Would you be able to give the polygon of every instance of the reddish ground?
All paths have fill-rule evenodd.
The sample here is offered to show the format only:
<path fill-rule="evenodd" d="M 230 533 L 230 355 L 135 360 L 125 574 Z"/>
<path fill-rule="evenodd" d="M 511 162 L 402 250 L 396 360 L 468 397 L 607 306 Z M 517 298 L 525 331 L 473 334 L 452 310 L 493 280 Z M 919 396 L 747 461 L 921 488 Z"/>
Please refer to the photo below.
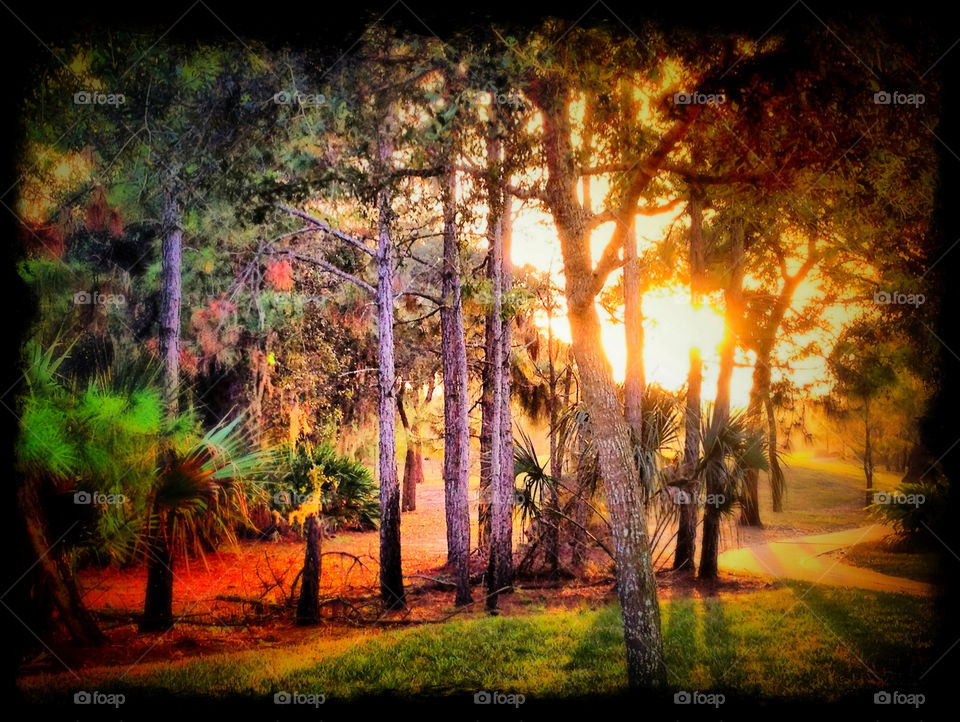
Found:
<path fill-rule="evenodd" d="M 309 630 L 295 626 L 293 608 L 285 604 L 303 560 L 304 544 L 297 542 L 246 541 L 235 547 L 175 567 L 174 610 L 182 622 L 165 634 L 138 634 L 135 627 L 136 615 L 143 609 L 146 569 L 86 569 L 80 575 L 87 605 L 97 613 L 110 639 L 109 645 L 91 651 L 50 642 L 58 658 L 71 667 L 110 664 L 137 664 L 220 652 L 280 646 L 316 639 L 350 636 L 366 630 L 440 621 L 456 616 L 468 617 L 484 614 L 482 586 L 474 584 L 474 604 L 465 609 L 454 609 L 448 570 L 444 569 L 446 547 L 442 484 L 435 462 L 427 462 L 427 480 L 418 488 L 417 511 L 402 515 L 401 532 L 408 611 L 380 614 L 377 590 L 378 532 L 342 532 L 324 539 L 321 592 L 329 622 Z M 505 615 L 523 614 L 535 609 L 594 607 L 614 601 L 612 564 L 599 550 L 587 564 L 582 578 L 557 584 L 542 580 L 519 580 L 515 594 L 501 595 L 498 613 Z M 661 598 L 742 591 L 767 585 L 757 578 L 724 576 L 718 583 L 705 586 L 669 572 L 657 575 Z M 62 663 L 46 651 L 24 671 L 63 671 Z M 473 560 L 475 579 L 483 572 L 480 559 Z M 476 494 L 474 489 L 470 518 L 476 519 Z M 727 538 L 724 547 L 745 541 Z"/>

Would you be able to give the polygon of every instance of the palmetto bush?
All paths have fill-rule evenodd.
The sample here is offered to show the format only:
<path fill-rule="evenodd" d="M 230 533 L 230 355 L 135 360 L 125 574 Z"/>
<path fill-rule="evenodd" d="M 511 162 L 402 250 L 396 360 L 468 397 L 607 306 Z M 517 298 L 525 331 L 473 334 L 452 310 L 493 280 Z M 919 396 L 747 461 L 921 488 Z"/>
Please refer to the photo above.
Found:
<path fill-rule="evenodd" d="M 148 565 L 148 608 L 158 627 L 169 623 L 173 559 L 195 556 L 234 539 L 237 528 L 248 523 L 248 510 L 252 501 L 265 498 L 264 483 L 275 475 L 276 454 L 270 449 L 259 449 L 245 429 L 242 414 L 205 432 L 192 409 L 168 419 L 157 382 L 159 368 L 151 359 L 129 348 L 115 350 L 114 363 L 82 379 L 59 372 L 70 351 L 53 344 L 45 349 L 35 340 L 24 345 L 26 389 L 18 398 L 21 426 L 16 448 L 18 468 L 25 480 L 19 495 L 31 538 L 40 554 L 66 530 L 71 533 L 58 548 L 58 569 L 46 568 L 44 585 L 73 600 L 74 614 L 81 614 L 72 568 L 76 562 L 91 559 L 122 564 L 146 558 Z M 74 494 L 76 503 L 66 503 Z"/>
<path fill-rule="evenodd" d="M 179 419 L 173 424 L 164 423 L 160 393 L 152 384 L 157 370 L 144 361 L 118 361 L 109 369 L 98 371 L 86 383 L 61 375 L 59 371 L 70 350 L 53 345 L 45 349 L 31 339 L 24 348 L 26 390 L 19 399 L 21 423 L 16 449 L 18 467 L 42 499 L 68 498 L 77 493 L 93 500 L 100 494 L 120 503 L 74 505 L 76 527 L 67 544 L 75 558 L 94 558 L 102 562 L 126 563 L 132 560 L 142 532 L 146 498 L 155 479 L 157 442 L 160 437 L 185 431 L 186 419 Z"/>
<path fill-rule="evenodd" d="M 272 486 L 271 506 L 282 514 L 297 510 L 308 500 L 320 500 L 318 511 L 322 511 L 328 526 L 343 527 L 362 531 L 377 528 L 379 523 L 379 507 L 378 488 L 369 469 L 356 459 L 340 454 L 329 444 L 314 445 L 305 443 L 290 449 L 279 482 Z"/>
<path fill-rule="evenodd" d="M 749 469 L 768 471 L 769 467 L 767 451 L 767 438 L 764 433 L 751 426 L 744 411 L 730 414 L 723 423 L 716 425 L 710 420 L 711 414 L 702 413 L 702 453 L 695 472 L 702 479 L 713 477 L 715 486 L 711 485 L 724 499 L 711 502 L 724 514 L 731 514 L 742 496 L 744 478 Z"/>

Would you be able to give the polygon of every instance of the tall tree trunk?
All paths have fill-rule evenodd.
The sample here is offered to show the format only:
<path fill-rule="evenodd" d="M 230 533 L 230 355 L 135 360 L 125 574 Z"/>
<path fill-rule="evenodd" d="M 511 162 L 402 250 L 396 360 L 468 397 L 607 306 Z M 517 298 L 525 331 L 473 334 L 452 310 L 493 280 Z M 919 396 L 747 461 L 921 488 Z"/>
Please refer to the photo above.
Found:
<path fill-rule="evenodd" d="M 870 426 L 870 407 L 868 398 L 864 398 L 864 420 L 865 442 L 863 462 L 863 468 L 866 480 L 866 489 L 873 489 L 873 479 L 874 467 L 872 451 L 872 444 Z"/>
<path fill-rule="evenodd" d="M 736 334 L 734 327 L 742 321 L 740 297 L 743 274 L 743 256 L 744 242 L 742 221 L 737 220 L 731 230 L 731 267 L 729 285 L 724 291 L 725 303 L 725 330 L 721 346 L 716 396 L 710 427 L 717 429 L 728 422 L 730 411 L 730 391 L 736 346 Z M 704 513 L 703 534 L 700 565 L 697 575 L 703 579 L 715 579 L 718 574 L 718 561 L 721 519 L 719 498 L 723 492 L 724 484 L 723 469 L 712 465 L 706 468 L 706 482 L 707 502 Z"/>
<path fill-rule="evenodd" d="M 317 517 L 312 514 L 306 518 L 305 529 L 306 542 L 304 564 L 301 579 L 301 586 L 297 609 L 297 616 L 296 620 L 298 625 L 313 625 L 320 622 L 319 589 L 322 574 L 321 555 L 322 534 Z"/>
<path fill-rule="evenodd" d="M 176 193 L 177 179 L 170 178 L 162 196 L 161 287 L 161 304 L 159 324 L 159 349 L 163 365 L 163 389 L 167 418 L 173 420 L 179 413 L 179 365 L 182 283 L 182 232 L 180 210 Z M 170 628 L 173 623 L 172 600 L 173 590 L 172 553 L 169 536 L 174 521 L 172 513 L 164 510 L 161 505 L 154 503 L 147 545 L 147 580 L 143 616 L 139 624 L 140 631 L 158 631 Z M 161 449 L 161 456 L 170 455 L 170 449 Z"/>
<path fill-rule="evenodd" d="M 776 421 L 772 399 L 768 393 L 764 400 L 767 420 L 768 440 L 768 456 L 770 470 L 773 512 L 783 512 L 783 473 L 777 455 L 778 441 Z"/>
<path fill-rule="evenodd" d="M 681 467 L 681 488 L 679 517 L 673 568 L 690 572 L 695 572 L 696 537 L 699 513 L 698 501 L 700 484 L 695 472 L 699 458 L 701 438 L 701 406 L 702 360 L 698 346 L 690 348 L 685 413 L 684 454 Z M 695 308 L 701 307 L 706 263 L 706 253 L 702 225 L 705 196 L 699 188 L 691 188 L 688 209 L 691 222 L 689 241 L 689 263 L 691 303 Z"/>
<path fill-rule="evenodd" d="M 549 413 L 549 439 L 550 473 L 554 481 L 549 485 L 547 506 L 549 511 L 547 515 L 546 548 L 547 563 L 550 576 L 555 581 L 559 576 L 559 545 L 560 517 L 558 513 L 560 509 L 559 486 L 562 474 L 562 463 L 557 442 L 558 409 L 557 378 L 555 364 L 554 341 L 552 329 L 552 305 L 548 304 L 547 310 L 548 326 L 548 377 L 549 395 L 548 399 Z"/>
<path fill-rule="evenodd" d="M 699 348 L 691 347 L 689 355 L 689 364 L 685 413 L 684 452 L 680 473 L 681 489 L 679 515 L 673 569 L 695 572 L 696 535 L 699 515 L 698 511 L 699 481 L 696 476 L 696 468 L 699 457 L 700 443 L 702 364 Z"/>
<path fill-rule="evenodd" d="M 502 319 L 500 338 L 502 349 L 500 356 L 502 367 L 500 378 L 500 431 L 502 438 L 500 447 L 501 457 L 499 482 L 501 486 L 500 498 L 506 503 L 498 521 L 503 527 L 499 537 L 502 551 L 499 557 L 497 567 L 497 588 L 512 591 L 514 572 L 513 549 L 513 512 L 516 498 L 515 487 L 513 427 L 511 406 L 512 352 L 512 317 Z M 501 274 L 500 309 L 503 316 L 503 298 L 512 288 L 512 265 L 511 261 L 512 233 L 511 196 L 503 192 L 501 218 L 501 243 L 500 256 Z"/>
<path fill-rule="evenodd" d="M 627 230 L 622 224 L 618 224 L 596 269 L 591 258 L 590 234 L 585 222 L 587 214 L 577 198 L 577 176 L 569 105 L 572 92 L 563 79 L 553 75 L 528 86 L 527 92 L 543 114 L 543 153 L 548 172 L 544 196 L 557 228 L 563 254 L 567 304 L 573 352 L 580 375 L 585 405 L 589 414 L 593 441 L 597 450 L 612 530 L 617 592 L 620 603 L 630 688 L 662 688 L 666 682 L 659 608 L 648 534 L 645 491 L 630 443 L 631 432 L 618 398 L 611 368 L 603 347 L 601 325 L 595 301 Z M 643 166 L 635 171 L 624 194 L 624 205 L 631 209 L 668 155 L 694 122 L 701 108 L 691 106 L 682 118 L 664 135 Z"/>
<path fill-rule="evenodd" d="M 377 194 L 378 218 L 378 239 L 376 300 L 378 319 L 378 397 L 380 513 L 380 580 L 381 598 L 388 609 L 405 608 L 406 604 L 403 583 L 401 554 L 399 485 L 397 476 L 395 439 L 396 411 L 395 391 L 396 387 L 393 330 L 394 319 L 393 272 L 393 248 L 390 231 L 392 213 L 391 194 L 387 173 L 392 153 L 392 145 L 389 138 L 389 127 L 385 127 L 380 133 L 378 145 L 378 159 L 381 166 L 383 183 Z"/>
<path fill-rule="evenodd" d="M 404 402 L 405 380 L 400 379 L 397 392 L 397 408 L 405 434 L 406 444 L 404 471 L 402 483 L 401 512 L 411 512 L 416 510 L 416 498 L 417 484 L 422 482 L 423 478 L 421 445 L 416 433 L 411 429 L 411 425 L 407 416 Z"/>
<path fill-rule="evenodd" d="M 767 358 L 762 361 L 759 352 L 758 357 L 754 366 L 752 387 L 747 412 L 747 418 L 753 428 L 761 428 L 761 416 L 765 402 L 765 398 L 769 395 L 770 371 Z M 759 501 L 759 469 L 752 468 L 746 470 L 744 477 L 744 490 L 739 521 L 739 525 L 759 527 L 763 526 L 760 516 Z"/>
<path fill-rule="evenodd" d="M 492 458 L 492 437 L 495 393 L 493 368 L 494 346 L 496 342 L 493 331 L 493 312 L 487 314 L 484 320 L 484 359 L 481 372 L 481 395 L 480 468 L 478 518 L 478 547 L 488 553 L 491 520 L 490 513 Z M 487 262 L 487 276 L 492 282 L 493 274 L 493 264 L 492 251 L 488 251 Z"/>
<path fill-rule="evenodd" d="M 636 223 L 631 222 L 631 232 L 625 237 L 624 266 L 624 314 L 626 345 L 625 406 L 625 416 L 640 443 L 643 439 L 643 416 L 642 401 L 645 384 L 645 373 L 643 356 L 644 340 L 640 270 L 637 246 Z"/>
<path fill-rule="evenodd" d="M 456 224 L 456 171 L 452 165 L 447 165 L 442 180 L 442 194 L 444 218 L 443 231 L 443 248 L 441 330 L 442 371 L 444 382 L 444 482 L 448 561 L 454 563 L 456 579 L 456 605 L 472 602 L 469 585 L 469 565 L 470 543 L 468 489 L 469 478 L 469 447 L 467 367 L 462 306 L 460 255 Z"/>
<path fill-rule="evenodd" d="M 178 414 L 181 305 L 182 230 L 174 179 L 164 191 L 162 199 L 161 286 L 161 304 L 159 324 L 159 350 L 163 365 L 163 390 L 168 415 L 172 418 Z"/>
<path fill-rule="evenodd" d="M 659 608 L 646 522 L 646 502 L 640 477 L 630 443 L 630 428 L 625 419 L 617 396 L 611 368 L 603 347 L 600 321 L 595 304 L 589 238 L 580 216 L 573 211 L 574 198 L 556 210 L 563 254 L 566 280 L 566 292 L 573 351 L 580 374 L 585 403 L 589 412 L 593 443 L 598 452 L 613 537 L 617 592 L 623 621 L 629 683 L 631 687 L 649 686 L 660 687 L 665 683 Z"/>
<path fill-rule="evenodd" d="M 568 264 L 567 277 L 568 315 L 575 354 L 590 415 L 593 443 L 597 449 L 613 534 L 617 591 L 622 613 L 629 674 L 631 686 L 646 684 L 659 686 L 663 683 L 662 648 L 659 609 L 646 524 L 646 509 L 643 488 L 630 443 L 630 429 L 623 416 L 616 393 L 611 369 L 603 351 L 600 321 L 592 297 L 584 299 L 580 287 L 586 279 L 572 271 L 577 264 Z"/>
<path fill-rule="evenodd" d="M 491 428 L 490 495 L 490 513 L 491 521 L 487 584 L 487 608 L 497 608 L 498 597 L 512 574 L 511 518 L 513 501 L 512 489 L 505 495 L 504 474 L 504 425 L 510 421 L 503 412 L 510 407 L 503 402 L 504 382 L 504 325 L 502 317 L 503 275 L 503 226 L 504 194 L 501 186 L 492 179 L 488 186 L 488 241 L 491 251 L 493 290 L 493 307 L 491 311 L 491 331 L 493 339 L 492 371 L 493 407 Z M 492 136 L 487 139 L 488 168 L 499 169 L 502 148 L 500 139 Z"/>
<path fill-rule="evenodd" d="M 31 551 L 36 557 L 36 571 L 39 585 L 45 588 L 57 612 L 57 617 L 66 629 L 72 640 L 81 644 L 100 644 L 106 642 L 106 636 L 102 633 L 93 617 L 84 604 L 75 576 L 69 568 L 61 549 L 55 545 L 57 541 L 49 538 L 47 519 L 34 482 L 30 479 L 23 479 L 17 490 L 18 508 L 23 519 Z"/>
<path fill-rule="evenodd" d="M 794 294 L 800 283 L 819 262 L 820 254 L 817 250 L 815 240 L 809 240 L 807 247 L 807 255 L 800 267 L 793 275 L 788 274 L 784 263 L 781 272 L 783 285 L 766 319 L 761 325 L 757 333 L 756 348 L 757 357 L 754 365 L 753 382 L 747 416 L 752 426 L 759 431 L 765 426 L 770 435 L 769 423 L 763 420 L 763 409 L 770 399 L 771 370 L 770 365 L 778 331 L 792 300 Z M 763 527 L 760 515 L 758 492 L 759 469 L 748 469 L 745 474 L 743 502 L 739 524 L 759 527 Z M 774 501 L 773 508 L 775 512 L 782 511 L 782 501 L 784 478 L 776 457 L 776 445 L 768 449 L 770 471 L 769 478 Z M 775 427 L 771 434 L 777 435 Z"/>

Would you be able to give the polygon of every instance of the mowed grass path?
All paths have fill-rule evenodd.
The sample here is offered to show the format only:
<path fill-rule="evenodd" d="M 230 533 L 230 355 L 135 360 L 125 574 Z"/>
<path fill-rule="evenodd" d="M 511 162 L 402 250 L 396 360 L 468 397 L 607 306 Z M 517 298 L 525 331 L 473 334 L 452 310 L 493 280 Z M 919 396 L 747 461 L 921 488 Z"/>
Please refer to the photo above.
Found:
<path fill-rule="evenodd" d="M 267 702 L 277 690 L 324 695 L 328 701 L 353 701 L 380 695 L 464 697 L 483 689 L 525 694 L 529 700 L 618 694 L 626 689 L 622 629 L 616 605 L 597 610 L 539 613 L 514 618 L 486 617 L 368 635 L 317 646 L 303 645 L 260 652 L 247 652 L 129 668 L 97 668 L 81 671 L 80 681 L 68 674 L 21 679 L 21 688 L 29 700 L 64 703 L 79 689 L 125 693 L 128 703 L 177 696 Z M 671 689 L 723 691 L 729 697 L 807 698 L 828 699 L 893 686 L 902 688 L 916 681 L 935 659 L 932 599 L 791 583 L 736 596 L 700 599 L 675 599 L 662 605 L 668 679 Z"/>

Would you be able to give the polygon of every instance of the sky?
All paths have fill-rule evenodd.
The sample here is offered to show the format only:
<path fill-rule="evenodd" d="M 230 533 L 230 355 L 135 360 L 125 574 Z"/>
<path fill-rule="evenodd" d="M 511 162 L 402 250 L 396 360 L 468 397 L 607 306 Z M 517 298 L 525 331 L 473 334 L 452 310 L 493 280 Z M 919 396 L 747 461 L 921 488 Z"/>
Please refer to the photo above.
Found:
<path fill-rule="evenodd" d="M 648 290 L 643 299 L 645 340 L 644 357 L 647 382 L 658 384 L 669 390 L 677 390 L 685 386 L 689 364 L 689 353 L 692 346 L 698 346 L 704 364 L 702 395 L 704 402 L 715 399 L 720 345 L 724 331 L 723 311 L 708 303 L 695 310 L 689 301 L 689 287 L 679 286 Z M 549 215 L 535 208 L 523 207 L 515 211 L 511 253 L 513 264 L 518 267 L 528 264 L 541 271 L 553 271 L 557 285 L 562 288 L 562 258 L 558 236 Z M 614 321 L 598 306 L 603 329 L 604 346 L 617 381 L 624 380 L 626 362 L 626 350 L 623 325 Z M 752 382 L 752 366 L 756 355 L 738 349 L 731 384 L 731 402 L 734 407 L 747 407 Z M 677 208 L 655 216 L 637 216 L 637 230 L 642 253 L 643 244 L 660 242 L 683 209 Z M 613 223 L 598 227 L 592 238 L 593 260 L 598 258 L 612 231 Z M 554 321 L 554 333 L 568 344 L 571 340 L 569 326 L 564 314 L 558 314 Z M 822 365 L 806 364 L 794 377 L 800 383 L 823 374 Z M 608 278 L 608 285 L 616 285 L 620 270 Z"/>

